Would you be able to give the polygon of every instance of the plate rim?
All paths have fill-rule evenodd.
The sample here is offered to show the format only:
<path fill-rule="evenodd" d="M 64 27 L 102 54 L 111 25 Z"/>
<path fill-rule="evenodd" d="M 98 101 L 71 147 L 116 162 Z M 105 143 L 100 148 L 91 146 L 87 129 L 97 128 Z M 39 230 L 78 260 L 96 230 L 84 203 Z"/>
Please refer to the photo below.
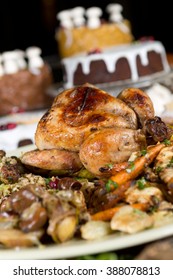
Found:
<path fill-rule="evenodd" d="M 169 224 L 158 228 L 153 228 L 142 231 L 135 234 L 122 234 L 114 233 L 103 238 L 96 240 L 89 241 L 87 240 L 71 240 L 67 242 L 59 244 L 55 244 L 41 247 L 28 248 L 4 249 L 0 249 L 0 259 L 43 259 L 41 260 L 48 259 L 62 259 L 78 257 L 89 254 L 94 254 L 106 252 L 119 250 L 148 243 L 149 242 L 156 241 L 162 238 L 170 237 L 173 233 L 173 224 Z"/>

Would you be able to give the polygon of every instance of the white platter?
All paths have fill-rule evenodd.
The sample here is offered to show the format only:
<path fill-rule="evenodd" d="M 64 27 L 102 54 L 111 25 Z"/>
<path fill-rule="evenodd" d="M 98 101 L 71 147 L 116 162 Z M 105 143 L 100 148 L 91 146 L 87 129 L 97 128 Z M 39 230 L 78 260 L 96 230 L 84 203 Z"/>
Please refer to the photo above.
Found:
<path fill-rule="evenodd" d="M 160 228 L 149 229 L 136 234 L 130 235 L 123 235 L 113 234 L 99 240 L 92 241 L 78 240 L 72 240 L 68 242 L 61 244 L 57 244 L 41 248 L 13 249 L 0 249 L 0 259 L 23 259 L 21 260 L 30 259 L 71 259 L 88 254 L 94 254 L 103 252 L 114 251 L 121 249 L 127 248 L 143 244 L 170 236 L 173 234 L 173 224 L 169 224 Z"/>
<path fill-rule="evenodd" d="M 131 247 L 143 244 L 160 239 L 173 235 L 173 224 L 168 224 L 161 227 L 149 229 L 132 235 L 119 233 L 115 233 L 101 239 L 93 241 L 77 240 L 72 240 L 68 242 L 61 244 L 57 244 L 49 246 L 38 248 L 37 247 L 24 249 L 0 249 L 0 259 L 47 259 L 71 259 L 75 257 L 84 255 L 89 254 L 93 254 L 110 251 L 114 251 Z M 12 156 L 11 155 L 20 157 L 21 153 L 35 148 L 34 144 L 25 147 L 17 149 L 16 151 L 10 152 L 6 155 Z"/>

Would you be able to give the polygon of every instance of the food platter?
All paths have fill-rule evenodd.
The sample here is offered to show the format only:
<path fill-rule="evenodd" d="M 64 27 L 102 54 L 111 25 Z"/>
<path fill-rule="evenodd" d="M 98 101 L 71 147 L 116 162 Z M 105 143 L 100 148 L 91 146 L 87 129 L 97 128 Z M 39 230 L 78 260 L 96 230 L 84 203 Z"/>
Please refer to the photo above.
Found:
<path fill-rule="evenodd" d="M 122 234 L 113 234 L 98 240 L 93 241 L 77 240 L 73 240 L 60 244 L 37 248 L 18 249 L 0 249 L 0 260 L 11 259 L 24 259 L 22 260 L 29 259 L 71 259 L 85 255 L 90 254 L 95 254 L 105 252 L 118 250 L 132 247 L 150 242 L 170 236 L 173 234 L 173 224 L 169 224 L 160 228 L 150 229 L 132 235 Z"/>
<path fill-rule="evenodd" d="M 130 235 L 122 235 L 114 234 L 96 241 L 73 240 L 62 244 L 53 245 L 41 248 L 37 248 L 17 249 L 16 250 L 12 249 L 8 250 L 8 249 L 0 251 L 0 259 L 66 259 L 70 259 L 88 254 L 93 254 L 110 251 L 114 251 L 139 245 L 156 240 L 170 236 L 173 234 L 173 224 L 156 229 L 150 229 L 136 234 Z"/>
<path fill-rule="evenodd" d="M 160 239 L 173 235 L 173 224 L 169 223 L 157 228 L 152 228 L 133 234 L 126 234 L 117 232 L 107 236 L 103 238 L 92 241 L 74 239 L 64 243 L 44 246 L 23 249 L 19 248 L 13 249 L 0 249 L 0 259 L 71 259 L 85 255 L 90 254 L 94 254 L 123 249 L 128 248 L 135 246 L 140 245 Z M 29 145 L 7 153 L 8 156 L 15 156 L 19 157 L 24 152 L 35 149 L 35 145 Z"/>

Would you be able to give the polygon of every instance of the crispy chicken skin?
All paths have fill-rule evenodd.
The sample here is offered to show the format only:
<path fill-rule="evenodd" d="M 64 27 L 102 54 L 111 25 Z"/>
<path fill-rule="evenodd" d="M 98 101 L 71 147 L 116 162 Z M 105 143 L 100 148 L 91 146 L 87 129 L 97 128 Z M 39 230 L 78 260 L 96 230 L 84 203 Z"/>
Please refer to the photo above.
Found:
<path fill-rule="evenodd" d="M 162 141 L 167 138 L 169 139 L 171 136 L 173 132 L 173 130 L 164 123 L 160 117 L 156 116 L 155 115 L 153 104 L 149 96 L 143 91 L 137 88 L 128 88 L 124 90 L 116 97 L 118 98 L 125 102 L 129 107 L 133 109 L 137 116 L 138 120 L 138 127 L 142 129 L 144 134 L 151 138 L 151 145 L 153 141 L 153 144 L 159 141 Z"/>
<path fill-rule="evenodd" d="M 39 150 L 56 148 L 59 149 L 63 149 L 73 151 L 79 151 L 81 145 L 86 138 L 95 131 L 105 128 L 122 127 L 124 128 L 137 129 L 137 118 L 135 112 L 127 105 L 124 102 L 89 84 L 85 84 L 85 85 L 64 91 L 56 97 L 49 111 L 43 116 L 38 125 L 35 136 L 35 141 L 36 145 Z"/>
<path fill-rule="evenodd" d="M 64 91 L 55 98 L 51 108 L 45 114 L 41 119 L 38 124 L 35 135 L 35 142 L 38 150 L 24 154 L 22 158 L 22 162 L 27 165 L 44 169 L 60 170 L 65 169 L 72 172 L 83 166 L 90 172 L 99 177 L 107 176 L 103 171 L 107 165 L 119 164 L 118 168 L 122 168 L 123 164 L 127 162 L 132 152 L 145 149 L 148 144 L 148 139 L 153 141 L 153 145 L 160 139 L 165 140 L 170 134 L 165 123 L 162 122 L 160 118 L 155 117 L 152 101 L 145 92 L 136 88 L 127 88 L 120 93 L 117 98 L 112 96 L 106 92 L 90 84 L 84 84 L 84 85 L 70 89 Z"/>
<path fill-rule="evenodd" d="M 144 134 L 142 134 L 141 130 L 135 130 L 123 128 L 112 128 L 108 129 L 104 129 L 96 132 L 91 135 L 86 139 L 82 145 L 79 153 L 80 159 L 83 164 L 87 170 L 94 174 L 98 176 L 105 176 L 105 174 L 101 173 L 99 169 L 107 166 L 114 163 L 120 163 L 124 162 L 128 160 L 132 152 L 141 150 L 146 148 L 146 140 Z"/>
<path fill-rule="evenodd" d="M 154 112 L 154 108 L 151 100 L 149 96 L 143 91 L 137 88 L 128 88 L 124 90 L 116 97 L 119 99 L 120 99 L 126 103 L 129 107 L 133 109 L 136 114 L 138 118 L 139 124 L 143 127 L 146 121 L 146 120 L 154 118 L 155 114 Z"/>
<path fill-rule="evenodd" d="M 62 150 L 53 149 L 49 150 L 41 150 L 43 151 L 35 150 L 24 153 L 21 157 L 21 160 L 23 164 L 43 169 L 48 170 L 68 170 L 73 172 L 77 171 L 82 168 L 82 164 L 80 160 L 78 154 L 79 153 Z"/>

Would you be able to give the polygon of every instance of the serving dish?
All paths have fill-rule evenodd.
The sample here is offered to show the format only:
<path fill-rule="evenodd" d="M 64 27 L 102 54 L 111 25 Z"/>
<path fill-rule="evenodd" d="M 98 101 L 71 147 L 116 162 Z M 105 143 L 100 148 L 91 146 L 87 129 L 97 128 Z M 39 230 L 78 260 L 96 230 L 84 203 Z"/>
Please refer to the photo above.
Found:
<path fill-rule="evenodd" d="M 170 224 L 165 223 L 165 225 L 156 228 L 152 228 L 133 234 L 126 234 L 117 232 L 109 235 L 103 238 L 92 241 L 88 241 L 79 239 L 73 239 L 67 242 L 58 244 L 49 245 L 45 246 L 45 245 L 37 247 L 29 248 L 4 249 L 0 249 L 0 259 L 71 259 L 82 256 L 88 254 L 94 254 L 101 253 L 109 251 L 114 251 L 127 248 L 130 248 L 134 246 L 140 245 L 160 239 L 173 235 L 173 223 L 168 223 Z M 7 156 L 15 156 L 20 157 L 24 152 L 32 150 L 37 147 L 34 145 L 27 145 L 29 146 L 22 147 L 15 150 L 7 153 Z"/>
<path fill-rule="evenodd" d="M 103 252 L 112 251 L 128 248 L 161 239 L 173 235 L 173 226 L 172 224 L 161 227 L 162 228 L 149 229 L 139 233 L 131 235 L 123 235 L 113 234 L 103 238 L 99 240 L 92 241 L 78 240 L 74 240 L 61 244 L 57 244 L 45 247 L 36 248 L 18 249 L 0 249 L 0 260 L 11 259 L 24 259 L 22 260 L 29 259 L 71 259 L 85 255 L 90 254 L 95 254 Z"/>

